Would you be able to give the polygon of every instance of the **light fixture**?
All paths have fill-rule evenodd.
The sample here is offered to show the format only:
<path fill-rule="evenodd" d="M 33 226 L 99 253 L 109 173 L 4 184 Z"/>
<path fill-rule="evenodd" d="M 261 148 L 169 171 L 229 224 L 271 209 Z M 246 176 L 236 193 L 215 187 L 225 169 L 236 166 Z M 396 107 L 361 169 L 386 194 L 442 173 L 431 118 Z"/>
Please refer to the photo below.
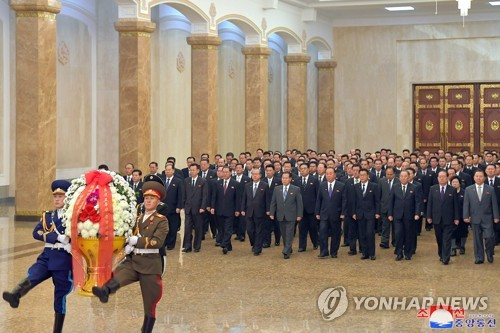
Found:
<path fill-rule="evenodd" d="M 500 1 L 491 1 L 489 2 L 491 6 L 500 6 Z"/>
<path fill-rule="evenodd" d="M 460 14 L 463 18 L 464 17 L 468 15 L 468 11 L 471 7 L 471 0 L 457 0 L 458 4 L 458 9 L 460 10 Z"/>
<path fill-rule="evenodd" d="M 402 6 L 398 7 L 385 7 L 386 10 L 391 11 L 410 11 L 414 10 L 414 7 L 410 6 Z"/>

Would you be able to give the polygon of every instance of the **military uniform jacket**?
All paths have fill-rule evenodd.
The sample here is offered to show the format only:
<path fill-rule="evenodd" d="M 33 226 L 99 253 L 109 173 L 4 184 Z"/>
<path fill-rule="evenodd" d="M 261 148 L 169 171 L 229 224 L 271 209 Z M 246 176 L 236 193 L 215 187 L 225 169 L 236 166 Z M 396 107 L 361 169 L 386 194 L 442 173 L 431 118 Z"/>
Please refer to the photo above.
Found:
<path fill-rule="evenodd" d="M 56 210 L 52 212 L 48 211 L 43 213 L 41 220 L 33 230 L 33 238 L 49 244 L 55 244 L 59 243 L 57 239 L 58 235 L 65 233 L 65 228 L 62 224 L 62 215 L 60 218 Z M 58 270 L 72 270 L 72 259 L 71 255 L 61 248 L 59 249 L 52 249 L 46 247 L 36 261 L 42 261 L 46 263 L 49 270 L 53 271 Z"/>
<path fill-rule="evenodd" d="M 160 249 L 163 245 L 165 239 L 169 229 L 166 217 L 159 213 L 155 212 L 143 222 L 143 214 L 140 215 L 137 220 L 137 225 L 139 232 L 139 237 L 135 249 Z M 142 274 L 162 274 L 162 257 L 160 253 L 140 254 L 131 253 L 122 264 L 127 265 L 131 265 L 134 270 Z"/>

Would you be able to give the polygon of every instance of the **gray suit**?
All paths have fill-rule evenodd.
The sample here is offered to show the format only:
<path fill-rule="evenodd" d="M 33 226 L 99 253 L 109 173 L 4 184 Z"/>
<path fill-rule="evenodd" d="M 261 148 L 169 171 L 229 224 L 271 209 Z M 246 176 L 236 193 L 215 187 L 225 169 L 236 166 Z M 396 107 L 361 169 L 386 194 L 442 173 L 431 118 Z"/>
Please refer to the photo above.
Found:
<path fill-rule="evenodd" d="M 474 250 L 476 261 L 484 261 L 484 252 L 483 237 L 486 242 L 486 254 L 489 258 L 493 258 L 494 246 L 494 228 L 493 224 L 494 220 L 499 218 L 499 211 L 494 190 L 494 188 L 485 184 L 482 185 L 482 198 L 479 200 L 476 183 L 465 189 L 465 193 L 463 211 L 464 220 L 470 218 L 474 235 Z"/>
<path fill-rule="evenodd" d="M 283 197 L 284 185 L 276 186 L 272 196 L 270 208 L 270 215 L 275 217 L 279 222 L 284 244 L 283 254 L 288 255 L 291 253 L 294 234 L 295 224 L 297 217 L 303 217 L 303 203 L 300 188 L 290 184 L 288 187 L 288 192 L 286 198 Z"/>
<path fill-rule="evenodd" d="M 388 180 L 385 176 L 378 181 L 379 186 L 378 187 L 380 192 L 381 214 L 382 225 L 381 240 L 381 244 L 386 247 L 389 247 L 389 241 L 392 234 L 392 244 L 395 244 L 394 230 L 393 225 L 388 219 L 388 213 L 390 201 L 390 192 L 392 187 L 389 188 Z M 397 177 L 392 180 L 392 186 L 401 183 Z"/>

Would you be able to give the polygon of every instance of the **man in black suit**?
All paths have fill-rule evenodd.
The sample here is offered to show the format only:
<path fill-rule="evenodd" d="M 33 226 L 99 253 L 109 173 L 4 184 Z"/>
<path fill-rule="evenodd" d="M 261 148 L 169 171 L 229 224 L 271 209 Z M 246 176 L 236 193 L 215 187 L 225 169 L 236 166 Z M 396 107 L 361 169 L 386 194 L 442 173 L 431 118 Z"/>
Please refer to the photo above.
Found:
<path fill-rule="evenodd" d="M 345 216 L 347 212 L 347 187 L 341 181 L 336 181 L 335 172 L 333 168 L 327 168 L 326 173 L 326 181 L 322 182 L 319 187 L 315 210 L 316 219 L 320 221 L 319 235 L 320 251 L 319 258 L 327 258 L 329 254 L 333 258 L 337 258 L 342 231 L 341 230 L 341 221 Z M 331 237 L 330 247 L 328 245 L 328 238 Z"/>
<path fill-rule="evenodd" d="M 380 195 L 377 184 L 369 181 L 369 171 L 366 169 L 361 169 L 360 174 L 360 182 L 354 186 L 353 214 L 352 218 L 354 222 L 358 227 L 360 246 L 362 254 L 361 259 L 368 259 L 375 260 L 375 220 L 380 218 Z"/>
<path fill-rule="evenodd" d="M 383 169 L 382 160 L 380 159 L 376 159 L 374 163 L 374 167 L 373 174 L 375 174 L 376 180 L 377 182 L 384 177 L 385 177 L 385 170 Z"/>
<path fill-rule="evenodd" d="M 394 167 L 388 167 L 385 171 L 385 177 L 379 181 L 379 187 L 381 207 L 381 217 L 382 223 L 381 238 L 380 247 L 386 249 L 390 249 L 389 240 L 393 246 L 395 246 L 394 227 L 393 223 L 388 220 L 388 212 L 390 200 L 390 193 L 394 185 L 399 183 L 399 179 L 395 177 L 395 171 Z"/>
<path fill-rule="evenodd" d="M 122 176 L 130 185 L 132 182 L 132 173 L 135 168 L 133 164 L 131 163 L 127 163 L 125 166 L 125 171 L 123 175 Z"/>
<path fill-rule="evenodd" d="M 135 194 L 136 198 L 137 204 L 141 204 L 145 201 L 144 200 L 142 189 L 143 182 L 142 181 L 142 171 L 138 169 L 134 169 L 132 173 L 132 181 L 130 184 Z"/>
<path fill-rule="evenodd" d="M 237 163 L 235 169 L 236 174 L 231 178 L 240 184 L 239 189 L 241 191 L 240 195 L 242 196 L 245 189 L 245 185 L 252 181 L 248 176 L 244 175 L 243 171 L 244 167 L 243 164 Z M 247 230 L 246 221 L 246 217 L 241 215 L 235 218 L 234 230 L 236 233 L 236 240 L 240 240 L 242 243 L 245 239 L 245 235 Z"/>
<path fill-rule="evenodd" d="M 150 175 L 155 175 L 161 178 L 161 174 L 159 173 L 158 172 L 158 163 L 154 161 L 151 161 L 149 165 Z"/>
<path fill-rule="evenodd" d="M 300 188 L 303 204 L 303 218 L 299 225 L 299 247 L 298 252 L 304 252 L 307 247 L 307 238 L 308 232 L 314 249 L 318 249 L 318 222 L 315 218 L 316 201 L 319 188 L 319 183 L 316 177 L 309 175 L 309 166 L 304 162 L 299 168 L 300 176 L 298 180 L 293 184 Z"/>
<path fill-rule="evenodd" d="M 396 261 L 400 261 L 405 256 L 406 260 L 411 260 L 414 250 L 415 230 L 416 232 L 415 224 L 420 218 L 420 211 L 421 199 L 417 195 L 417 190 L 414 184 L 409 183 L 409 176 L 408 171 L 400 171 L 400 183 L 393 185 L 393 189 L 390 194 L 388 216 L 389 221 L 394 223 L 395 234 L 396 238 Z"/>
<path fill-rule="evenodd" d="M 434 174 L 428 167 L 427 161 L 423 157 L 419 162 L 420 169 L 419 169 L 414 178 L 414 179 L 422 185 L 423 197 L 423 203 L 422 210 L 426 213 L 427 201 L 429 196 L 429 192 L 432 185 L 434 185 L 437 178 Z M 422 220 L 421 218 L 417 226 L 417 232 L 418 236 L 421 232 L 422 226 Z M 428 231 L 432 229 L 432 223 L 426 223 L 425 228 Z"/>
<path fill-rule="evenodd" d="M 264 230 L 264 234 L 263 247 L 265 248 L 270 247 L 271 241 L 271 235 L 274 231 L 275 241 L 275 246 L 279 246 L 281 238 L 281 232 L 279 228 L 279 224 L 277 220 L 271 220 L 267 215 Z M 274 176 L 274 167 L 270 164 L 265 168 L 266 177 L 262 180 L 267 186 L 266 204 L 269 208 L 271 201 L 273 192 L 276 186 L 282 185 L 281 179 Z"/>
<path fill-rule="evenodd" d="M 210 169 L 210 164 L 208 159 L 202 158 L 200 161 L 200 169 L 199 176 L 207 181 L 208 189 L 208 193 L 207 204 L 210 205 L 211 201 L 211 197 L 213 186 L 213 181 L 217 178 L 217 174 L 215 170 Z M 212 234 L 212 238 L 215 238 L 218 231 L 216 227 L 216 220 L 214 215 L 210 214 L 210 207 L 208 207 L 203 215 L 203 233 L 202 240 L 204 240 L 210 226 L 210 229 Z"/>
<path fill-rule="evenodd" d="M 189 176 L 189 168 L 191 164 L 195 163 L 196 160 L 195 157 L 191 156 L 186 159 L 187 167 L 183 169 L 182 168 L 183 179 L 188 178 Z"/>
<path fill-rule="evenodd" d="M 164 180 L 166 191 L 166 195 L 162 202 L 167 206 L 165 211 L 169 226 L 169 230 L 165 240 L 165 243 L 167 250 L 173 250 L 176 244 L 177 232 L 179 231 L 181 223 L 180 212 L 182 208 L 183 192 L 182 194 L 183 186 L 183 181 L 177 177 L 174 176 L 174 170 L 173 165 L 169 163 L 165 169 L 165 176 Z"/>
<path fill-rule="evenodd" d="M 428 195 L 427 212 L 427 222 L 435 224 L 434 225 L 435 234 L 438 247 L 438 255 L 441 262 L 445 265 L 449 264 L 451 253 L 451 242 L 453 233 L 459 223 L 458 216 L 458 211 L 457 203 L 455 199 L 456 191 L 452 186 L 448 185 L 448 180 L 446 171 L 440 171 L 437 178 L 438 180 L 438 184 L 432 186 Z"/>
<path fill-rule="evenodd" d="M 185 229 L 183 245 L 183 252 L 190 253 L 193 247 L 195 252 L 199 252 L 201 247 L 202 234 L 203 230 L 203 219 L 202 215 L 208 205 L 207 201 L 208 195 L 208 188 L 207 181 L 198 176 L 200 169 L 199 164 L 193 163 L 190 167 L 190 177 L 184 180 L 183 195 L 183 202 L 182 206 L 185 211 Z M 194 244 L 192 235 L 193 229 L 195 233 L 194 238 Z"/>
<path fill-rule="evenodd" d="M 352 166 L 352 177 L 347 179 L 345 182 L 347 193 L 347 209 L 348 211 L 344 219 L 344 244 L 349 244 L 350 250 L 348 251 L 348 255 L 352 256 L 357 254 L 357 242 L 359 238 L 358 231 L 358 227 L 352 219 L 352 217 L 354 214 L 353 205 L 355 192 L 354 191 L 354 186 L 360 182 L 359 175 L 360 167 L 359 163 Z M 348 240 L 346 243 L 346 235 Z"/>
<path fill-rule="evenodd" d="M 165 169 L 167 165 L 170 164 L 173 166 L 174 170 L 174 176 L 182 180 L 184 179 L 184 177 L 183 172 L 179 169 L 175 167 L 176 165 L 176 161 L 175 157 L 171 156 L 169 157 L 168 157 L 166 162 L 165 165 Z M 163 170 L 162 172 L 163 180 L 165 177 L 165 170 Z"/>
<path fill-rule="evenodd" d="M 234 218 L 240 216 L 241 197 L 240 184 L 233 179 L 231 179 L 231 171 L 230 167 L 226 166 L 222 169 L 223 175 L 223 179 L 217 181 L 215 190 L 211 198 L 211 214 L 216 216 L 216 220 L 218 229 L 218 233 L 222 233 L 222 239 L 221 246 L 223 249 L 223 254 L 226 254 L 232 250 L 231 237 L 233 233 Z"/>
<path fill-rule="evenodd" d="M 451 167 L 456 170 L 456 175 L 459 177 L 463 188 L 467 188 L 469 186 L 473 184 L 473 182 L 472 177 L 468 174 L 463 172 L 462 170 L 463 166 L 462 162 L 461 162 L 457 160 L 453 160 L 451 163 Z"/>
<path fill-rule="evenodd" d="M 416 194 L 420 201 L 420 217 L 419 221 L 416 222 L 418 223 L 414 223 L 415 231 L 414 235 L 415 237 L 413 245 L 414 247 L 414 255 L 417 248 L 418 238 L 420 227 L 420 221 L 424 215 L 424 197 L 423 193 L 422 184 L 418 182 L 414 179 L 416 172 L 417 171 L 413 168 L 409 167 L 407 168 L 409 179 L 409 183 L 415 186 L 416 188 Z"/>
<path fill-rule="evenodd" d="M 473 164 L 473 159 L 472 155 L 469 155 L 465 157 L 465 165 L 463 169 L 463 172 L 468 174 L 472 179 L 474 175 L 474 174 L 477 169 L 477 167 L 474 167 Z"/>
<path fill-rule="evenodd" d="M 253 169 L 251 174 L 252 178 L 252 182 L 247 183 L 244 187 L 244 191 L 242 197 L 241 210 L 241 215 L 246 217 L 247 223 L 247 231 L 254 255 L 257 256 L 261 254 L 263 246 L 264 229 L 264 225 L 266 222 L 266 217 L 269 212 L 269 208 L 267 205 L 267 199 L 268 187 L 266 183 L 260 181 L 261 173 L 259 169 Z"/>
<path fill-rule="evenodd" d="M 485 170 L 486 176 L 485 183 L 493 188 L 495 193 L 498 208 L 499 208 L 500 211 L 500 178 L 496 176 L 496 167 L 494 164 L 490 164 L 486 166 Z M 494 223 L 495 237 L 495 244 L 500 244 L 500 224 L 496 223 L 495 225 Z"/>

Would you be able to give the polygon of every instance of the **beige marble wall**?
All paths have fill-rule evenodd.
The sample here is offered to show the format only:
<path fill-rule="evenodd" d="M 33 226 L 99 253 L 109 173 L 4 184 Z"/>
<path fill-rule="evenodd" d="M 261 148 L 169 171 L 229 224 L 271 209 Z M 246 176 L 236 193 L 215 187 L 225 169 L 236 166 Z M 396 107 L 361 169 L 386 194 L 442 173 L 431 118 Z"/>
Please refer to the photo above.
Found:
<path fill-rule="evenodd" d="M 152 54 L 152 77 L 158 76 L 153 82 L 157 81 L 157 85 L 152 86 L 152 108 L 151 112 L 152 120 L 151 128 L 152 146 L 152 160 L 158 161 L 162 166 L 168 156 L 176 157 L 178 166 L 184 166 L 185 158 L 191 155 L 191 47 L 185 42 L 190 33 L 182 30 L 163 30 L 161 26 L 153 35 L 158 34 L 157 46 L 152 46 L 153 53 L 157 47 L 156 57 Z M 155 37 L 151 42 L 155 44 Z"/>
<path fill-rule="evenodd" d="M 310 56 L 303 54 L 295 54 L 284 57 L 287 64 L 287 148 L 290 149 L 296 148 L 303 151 L 307 148 L 307 64 L 310 60 Z"/>
<path fill-rule="evenodd" d="M 268 59 L 272 49 L 265 47 L 246 47 L 242 50 L 245 57 L 245 147 L 245 151 L 253 152 L 260 148 L 269 146 L 269 128 L 268 124 L 269 110 L 269 72 L 268 74 L 269 64 Z"/>
<path fill-rule="evenodd" d="M 136 167 L 146 169 L 150 161 L 151 147 L 151 112 L 150 108 L 151 98 L 150 90 L 151 76 L 151 52 L 150 33 L 154 31 L 156 25 L 152 22 L 120 20 L 115 23 L 115 28 L 119 33 L 120 52 L 119 77 L 120 82 L 119 151 L 119 165 L 123 166 L 127 163 L 133 163 Z"/>
<path fill-rule="evenodd" d="M 16 12 L 16 156 L 16 215 L 38 215 L 41 210 L 49 209 L 52 205 L 52 200 L 48 193 L 56 171 L 56 21 L 55 16 L 60 10 L 60 3 L 56 1 L 26 0 L 12 0 L 11 6 Z"/>
<path fill-rule="evenodd" d="M 335 147 L 334 140 L 334 71 L 337 63 L 333 61 L 318 61 L 314 63 L 317 70 L 317 93 L 318 101 L 317 99 L 318 107 L 317 119 L 318 143 L 318 151 L 325 152 Z"/>
<path fill-rule="evenodd" d="M 79 168 L 91 167 L 92 139 L 92 59 L 92 42 L 88 28 L 84 23 L 68 16 L 61 15 L 57 16 L 57 45 L 58 51 L 57 74 L 57 118 L 57 144 L 56 148 L 58 169 Z"/>
<path fill-rule="evenodd" d="M 324 133 L 319 133 L 318 130 L 318 72 L 315 66 L 315 63 L 318 58 L 318 50 L 314 45 L 310 44 L 307 49 L 310 60 L 307 64 L 307 100 L 306 123 L 307 124 L 306 131 L 306 148 L 317 149 L 318 147 L 318 141 L 320 136 L 324 135 Z"/>
<path fill-rule="evenodd" d="M 97 87 L 96 91 L 97 99 L 96 139 L 97 143 L 96 148 L 96 165 L 103 163 L 107 164 L 111 169 L 122 171 L 124 166 L 119 165 L 119 97 L 119 40 L 119 34 L 114 28 L 113 24 L 118 18 L 118 10 L 115 1 L 96 1 L 96 8 L 97 16 L 96 20 L 97 48 L 97 69 L 96 73 Z"/>
<path fill-rule="evenodd" d="M 9 44 L 5 45 L 4 40 L 4 29 L 3 25 L 9 22 L 4 22 L 0 17 L 0 130 L 0 138 L 2 142 L 0 144 L 0 176 L 2 176 L 8 167 L 7 165 L 4 165 L 4 154 L 5 156 L 4 145 L 5 141 L 9 139 L 4 131 L 5 121 L 6 123 L 5 114 L 8 110 L 4 110 L 4 105 L 5 99 L 8 95 L 8 93 L 5 89 L 4 76 L 5 72 L 4 63 L 4 50 L 7 49 L 8 51 L 8 45 Z"/>
<path fill-rule="evenodd" d="M 236 154 L 245 150 L 245 58 L 241 51 L 243 46 L 236 41 L 223 41 L 219 47 L 218 68 L 218 122 L 217 126 L 218 130 L 217 151 L 223 155 L 230 151 Z"/>
<path fill-rule="evenodd" d="M 217 151 L 218 133 L 218 48 L 221 43 L 220 38 L 214 36 L 197 35 L 187 38 L 188 44 L 192 47 L 191 58 L 191 146 L 192 155 L 198 159 L 202 153 L 208 153 L 212 158 Z"/>
<path fill-rule="evenodd" d="M 268 116 L 269 122 L 268 126 L 269 130 L 269 149 L 274 150 L 281 150 L 285 147 L 286 137 L 283 106 L 283 86 L 287 84 L 282 80 L 286 72 L 283 69 L 283 58 L 277 51 L 273 50 L 269 58 L 269 71 L 268 75 L 269 89 L 269 112 Z M 266 146 L 261 148 L 266 149 Z"/>
<path fill-rule="evenodd" d="M 389 146 L 399 151 L 405 148 L 411 148 L 413 135 L 411 94 L 412 84 L 421 83 L 446 82 L 452 83 L 486 81 L 497 81 L 500 76 L 500 63 L 499 40 L 500 22 L 466 22 L 465 27 L 460 24 L 441 24 L 431 25 L 334 28 L 335 59 L 338 64 L 335 73 L 335 138 L 337 150 L 344 151 L 358 146 L 363 150 L 374 150 L 384 146 Z"/>

